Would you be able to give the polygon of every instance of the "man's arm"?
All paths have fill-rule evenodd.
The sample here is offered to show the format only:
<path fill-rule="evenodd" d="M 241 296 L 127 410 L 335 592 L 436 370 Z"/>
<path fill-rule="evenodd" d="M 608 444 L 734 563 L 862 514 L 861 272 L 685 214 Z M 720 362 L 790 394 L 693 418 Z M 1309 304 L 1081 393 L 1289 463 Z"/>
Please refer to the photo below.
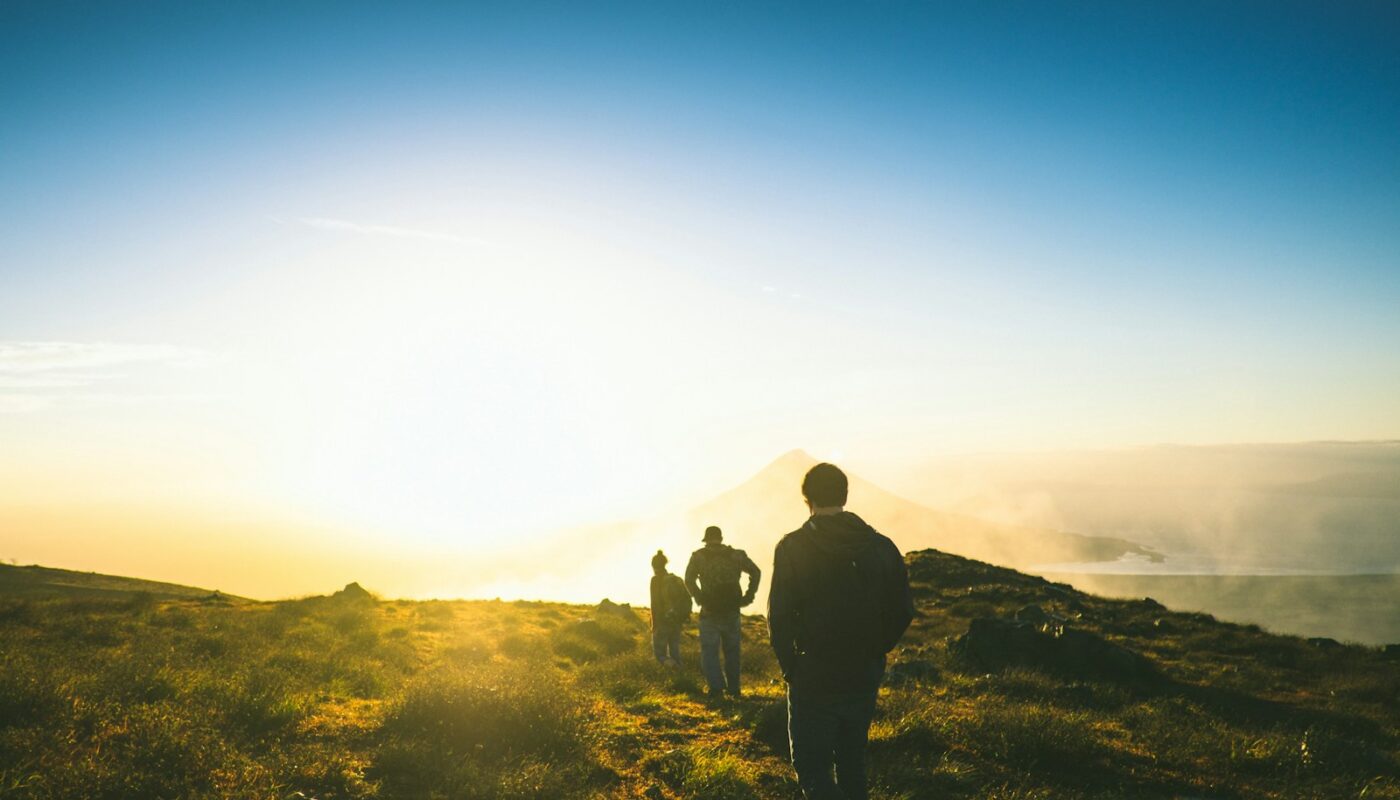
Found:
<path fill-rule="evenodd" d="M 665 603 L 664 592 L 659 590 L 660 588 L 658 578 L 652 577 L 650 584 L 650 608 L 651 626 L 654 631 L 663 611 L 662 605 Z"/>
<path fill-rule="evenodd" d="M 748 576 L 748 587 L 741 601 L 741 605 L 747 606 L 755 600 L 761 578 L 761 570 L 744 551 L 740 551 L 741 559 L 740 568 L 742 572 Z"/>
<path fill-rule="evenodd" d="M 916 613 L 909 584 L 907 569 L 904 559 L 897 546 L 887 538 L 891 577 L 886 601 L 890 613 L 888 617 L 890 627 L 885 633 L 884 652 L 888 652 L 894 648 L 911 623 Z"/>
<path fill-rule="evenodd" d="M 797 659 L 795 639 L 797 626 L 796 587 L 792 585 L 794 578 L 789 558 L 780 545 L 775 551 L 773 572 L 768 599 L 768 625 L 771 645 L 775 653 L 784 680 L 791 682 Z"/>
<path fill-rule="evenodd" d="M 685 571 L 685 585 L 692 598 L 699 602 L 700 598 L 700 588 L 697 581 L 698 577 L 698 555 L 692 554 Z"/>

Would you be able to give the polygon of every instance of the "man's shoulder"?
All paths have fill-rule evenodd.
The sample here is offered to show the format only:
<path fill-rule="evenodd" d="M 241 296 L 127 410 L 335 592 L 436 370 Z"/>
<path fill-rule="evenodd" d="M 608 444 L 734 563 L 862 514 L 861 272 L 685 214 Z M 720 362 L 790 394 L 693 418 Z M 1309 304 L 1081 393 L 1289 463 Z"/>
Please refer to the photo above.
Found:
<path fill-rule="evenodd" d="M 898 547 L 890 538 L 879 531 L 867 521 L 852 512 L 847 512 L 870 534 L 874 537 L 878 544 L 881 548 L 891 549 L 898 553 Z"/>
<path fill-rule="evenodd" d="M 902 553 L 896 543 L 889 537 L 877 531 L 875 534 L 880 547 L 891 553 L 898 558 L 902 558 Z"/>
<path fill-rule="evenodd" d="M 904 567 L 904 555 L 891 538 L 877 532 L 877 549 L 881 560 L 893 571 Z"/>
<path fill-rule="evenodd" d="M 775 553 L 792 550 L 795 547 L 799 547 L 803 538 L 803 534 L 807 526 L 805 525 L 781 537 L 775 547 Z"/>

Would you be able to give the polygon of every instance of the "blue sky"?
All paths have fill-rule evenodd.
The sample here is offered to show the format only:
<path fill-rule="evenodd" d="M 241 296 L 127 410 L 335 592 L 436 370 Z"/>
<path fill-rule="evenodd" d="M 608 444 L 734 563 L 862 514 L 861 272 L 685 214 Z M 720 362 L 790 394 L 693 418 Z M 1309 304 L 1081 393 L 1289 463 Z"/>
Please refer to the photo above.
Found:
<path fill-rule="evenodd" d="M 357 169 L 369 177 L 397 154 L 412 171 L 477 148 L 539 162 L 570 161 L 606 193 L 610 176 L 686 212 L 763 216 L 777 250 L 788 236 L 808 237 L 815 220 L 875 217 L 882 245 L 914 257 L 870 259 L 891 286 L 916 277 L 924 236 L 1018 261 L 1050 263 L 1054 284 L 1087 293 L 1133 293 L 1143 277 L 1178 288 L 1287 289 L 1331 305 L 1394 298 L 1400 210 L 1400 65 L 1394 44 L 1400 13 L 1386 4 L 1174 4 L 1168 7 L 873 4 L 701 6 L 524 4 L 451 6 L 346 4 L 104 5 L 6 4 L 0 86 L 7 110 L 0 157 L 5 180 L 6 280 L 35 281 L 70 247 L 75 219 L 91 232 L 151 230 L 188 212 L 272 190 L 268 183 Z M 71 260 L 94 260 L 79 247 Z"/>
<path fill-rule="evenodd" d="M 1400 8 L 1391 3 L 576 4 L 2 3 L 0 25 L 0 345 L 0 435 L 24 444 L 12 470 L 141 461 L 152 485 L 223 464 L 204 481 L 284 504 L 318 496 L 327 508 L 399 479 L 402 501 L 360 510 L 374 523 L 426 507 L 423 526 L 454 524 L 464 483 L 386 477 L 384 463 L 502 482 L 492 525 L 537 486 L 559 501 L 541 523 L 604 512 L 726 476 L 796 446 L 872 464 L 909 463 L 929 452 L 1116 446 L 1137 443 L 1396 437 L 1400 427 Z M 556 453 L 548 475 L 518 451 Z"/>

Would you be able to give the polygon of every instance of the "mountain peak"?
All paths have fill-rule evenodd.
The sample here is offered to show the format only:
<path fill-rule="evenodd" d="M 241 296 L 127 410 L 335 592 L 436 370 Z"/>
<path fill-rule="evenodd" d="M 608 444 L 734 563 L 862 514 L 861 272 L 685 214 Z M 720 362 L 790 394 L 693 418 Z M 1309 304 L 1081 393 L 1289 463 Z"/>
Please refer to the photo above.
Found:
<path fill-rule="evenodd" d="M 799 448 L 786 452 L 773 461 L 762 472 L 775 471 L 787 473 L 797 471 L 804 472 L 817 464 L 819 460 L 803 449 Z"/>

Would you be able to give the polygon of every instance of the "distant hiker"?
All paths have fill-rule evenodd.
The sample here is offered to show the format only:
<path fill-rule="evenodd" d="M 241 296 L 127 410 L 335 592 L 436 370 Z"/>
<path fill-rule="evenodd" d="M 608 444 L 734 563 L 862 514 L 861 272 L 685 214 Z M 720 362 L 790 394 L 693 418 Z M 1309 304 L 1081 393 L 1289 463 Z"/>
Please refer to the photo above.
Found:
<path fill-rule="evenodd" d="M 700 606 L 699 625 L 701 648 L 701 664 L 711 698 L 718 699 L 726 692 L 736 699 L 741 695 L 740 678 L 740 608 L 751 604 L 756 596 L 761 575 L 759 568 L 743 551 L 724 545 L 720 528 L 710 525 L 703 535 L 705 546 L 692 554 L 686 570 L 685 584 Z M 748 575 L 747 591 L 740 591 L 740 573 Z M 721 646 L 724 660 L 722 671 L 719 658 Z"/>
<path fill-rule="evenodd" d="M 788 689 L 789 732 L 792 761 L 801 789 L 808 800 L 865 800 L 868 796 L 863 758 L 887 657 L 913 619 L 914 611 L 904 560 L 895 544 L 845 508 L 849 483 L 844 473 L 830 463 L 814 466 L 803 479 L 802 492 L 812 515 L 802 528 L 785 536 L 776 546 L 768 609 L 770 639 Z"/>
<path fill-rule="evenodd" d="M 659 549 L 651 561 L 654 574 L 650 583 L 651 623 L 653 651 L 658 663 L 674 667 L 680 667 L 680 643 L 682 628 L 689 619 L 692 609 L 692 599 L 682 578 L 667 571 L 668 558 Z"/>

